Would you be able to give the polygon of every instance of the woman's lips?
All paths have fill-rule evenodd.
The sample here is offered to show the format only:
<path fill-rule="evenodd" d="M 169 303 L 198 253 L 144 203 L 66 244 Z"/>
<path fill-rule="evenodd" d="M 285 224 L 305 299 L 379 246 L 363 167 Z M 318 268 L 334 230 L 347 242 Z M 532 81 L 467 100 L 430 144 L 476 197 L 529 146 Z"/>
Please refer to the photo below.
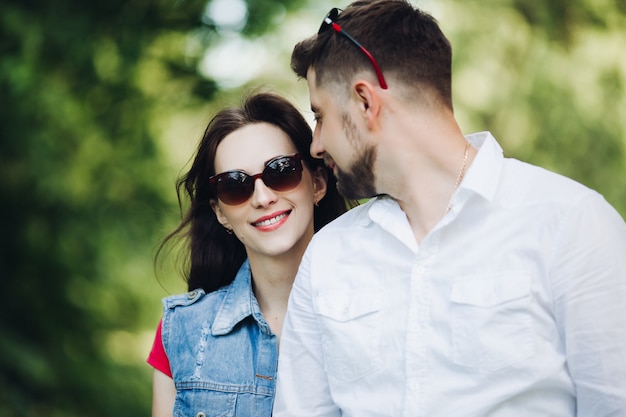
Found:
<path fill-rule="evenodd" d="M 274 213 L 268 216 L 262 217 L 251 223 L 253 226 L 262 230 L 273 230 L 281 226 L 287 219 L 291 212 L 291 210 L 288 210 L 277 213 Z"/>

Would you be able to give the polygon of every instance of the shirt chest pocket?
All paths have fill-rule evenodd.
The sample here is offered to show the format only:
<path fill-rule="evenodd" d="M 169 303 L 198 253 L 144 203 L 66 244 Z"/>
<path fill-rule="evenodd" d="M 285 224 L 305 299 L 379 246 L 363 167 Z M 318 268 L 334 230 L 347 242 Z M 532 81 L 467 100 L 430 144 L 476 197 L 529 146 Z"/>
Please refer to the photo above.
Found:
<path fill-rule="evenodd" d="M 496 275 L 473 276 L 468 280 L 454 284 L 451 292 L 453 361 L 461 366 L 489 371 L 496 371 L 528 358 L 535 353 L 534 338 L 530 308 L 531 297 L 528 276 L 523 273 L 513 272 Z"/>
<path fill-rule="evenodd" d="M 380 366 L 380 350 L 381 318 L 382 290 L 368 290 L 356 292 L 346 293 L 336 292 L 320 293 L 316 300 L 316 308 L 319 315 L 319 324 L 321 328 L 323 349 L 326 360 L 326 372 L 332 377 L 345 381 L 353 381 L 378 370 Z"/>

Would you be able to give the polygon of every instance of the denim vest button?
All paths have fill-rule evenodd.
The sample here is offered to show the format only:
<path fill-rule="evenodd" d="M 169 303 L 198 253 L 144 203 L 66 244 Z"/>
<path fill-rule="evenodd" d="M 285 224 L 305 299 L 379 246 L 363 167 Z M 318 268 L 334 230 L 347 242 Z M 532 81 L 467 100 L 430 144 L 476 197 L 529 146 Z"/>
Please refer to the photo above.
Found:
<path fill-rule="evenodd" d="M 203 412 L 201 411 L 197 413 L 196 416 L 197 417 L 206 417 L 206 414 Z"/>
<path fill-rule="evenodd" d="M 192 291 L 188 293 L 188 298 L 191 299 L 195 298 L 198 293 L 197 289 Z"/>

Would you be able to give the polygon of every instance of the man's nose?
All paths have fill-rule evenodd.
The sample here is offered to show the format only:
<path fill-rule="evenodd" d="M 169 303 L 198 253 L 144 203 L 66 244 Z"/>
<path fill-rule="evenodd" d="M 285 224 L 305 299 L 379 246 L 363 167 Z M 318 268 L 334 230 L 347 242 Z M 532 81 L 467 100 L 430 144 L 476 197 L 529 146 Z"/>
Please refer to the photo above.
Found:
<path fill-rule="evenodd" d="M 312 142 L 310 148 L 310 152 L 313 158 L 322 158 L 325 151 L 324 147 L 322 145 L 320 138 L 319 125 L 316 125 L 315 129 L 314 129 Z"/>

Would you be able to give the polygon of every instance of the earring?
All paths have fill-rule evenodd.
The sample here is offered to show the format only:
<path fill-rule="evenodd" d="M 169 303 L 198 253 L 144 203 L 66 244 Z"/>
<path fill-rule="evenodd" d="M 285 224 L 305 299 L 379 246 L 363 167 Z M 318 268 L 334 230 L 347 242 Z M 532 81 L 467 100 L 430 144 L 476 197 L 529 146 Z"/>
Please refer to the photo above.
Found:
<path fill-rule="evenodd" d="M 229 228 L 225 227 L 226 232 L 230 235 L 234 234 L 233 233 L 233 230 Z"/>

